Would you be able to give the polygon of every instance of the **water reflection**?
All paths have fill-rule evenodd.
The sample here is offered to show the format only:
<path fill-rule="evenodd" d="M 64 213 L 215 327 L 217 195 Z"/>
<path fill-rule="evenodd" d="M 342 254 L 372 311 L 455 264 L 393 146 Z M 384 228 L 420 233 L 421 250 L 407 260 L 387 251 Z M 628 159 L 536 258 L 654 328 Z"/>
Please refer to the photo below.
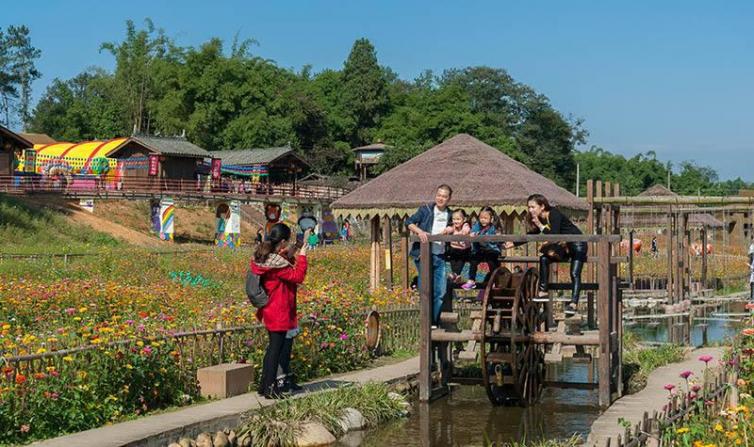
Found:
<path fill-rule="evenodd" d="M 480 386 L 456 386 L 448 398 L 442 398 L 429 405 L 414 403 L 412 417 L 388 425 L 369 434 L 360 446 L 450 446 L 483 445 L 485 437 L 499 445 L 507 442 L 524 439 L 555 438 L 566 438 L 577 432 L 586 436 L 592 423 L 599 416 L 598 397 L 596 390 L 582 390 L 546 388 L 538 404 L 527 408 L 515 407 L 493 407 L 488 401 L 484 388 Z M 558 370 L 548 371 L 548 377 L 564 381 L 587 381 L 587 364 L 564 363 L 558 366 Z"/>
<path fill-rule="evenodd" d="M 694 320 L 691 331 L 691 346 L 703 346 L 703 335 L 704 325 L 706 325 L 708 344 L 723 344 L 729 341 L 742 327 L 743 322 L 733 321 L 741 318 L 738 314 L 747 313 L 744 301 L 725 304 L 715 309 L 710 308 L 698 318 Z M 630 326 L 626 326 L 626 330 L 636 334 L 641 340 L 661 342 L 668 341 L 669 328 L 666 320 L 659 320 L 655 322 L 643 323 Z M 733 314 L 733 316 L 726 316 L 726 314 Z M 732 321 L 721 321 L 725 319 Z"/>

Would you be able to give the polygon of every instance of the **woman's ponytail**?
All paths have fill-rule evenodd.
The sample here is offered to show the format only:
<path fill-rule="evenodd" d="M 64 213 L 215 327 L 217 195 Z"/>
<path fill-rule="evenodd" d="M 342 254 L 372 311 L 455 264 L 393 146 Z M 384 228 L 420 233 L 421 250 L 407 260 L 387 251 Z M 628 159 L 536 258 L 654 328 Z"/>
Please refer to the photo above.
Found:
<path fill-rule="evenodd" d="M 270 254 L 274 253 L 279 248 L 280 244 L 289 239 L 291 235 L 291 231 L 289 227 L 282 223 L 276 223 L 270 230 L 269 234 L 257 247 L 254 253 L 254 262 L 258 264 L 265 263 Z"/>

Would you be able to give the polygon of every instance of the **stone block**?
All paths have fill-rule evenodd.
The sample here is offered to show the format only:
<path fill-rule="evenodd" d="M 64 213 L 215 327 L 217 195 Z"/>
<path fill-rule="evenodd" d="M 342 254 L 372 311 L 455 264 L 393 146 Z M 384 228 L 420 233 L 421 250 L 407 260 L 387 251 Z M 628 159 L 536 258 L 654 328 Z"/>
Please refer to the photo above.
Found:
<path fill-rule="evenodd" d="M 248 392 L 249 386 L 253 381 L 254 370 L 252 366 L 248 364 L 232 363 L 225 363 L 203 368 L 197 370 L 197 378 L 200 388 L 202 397 L 213 398 L 225 398 L 234 396 Z"/>

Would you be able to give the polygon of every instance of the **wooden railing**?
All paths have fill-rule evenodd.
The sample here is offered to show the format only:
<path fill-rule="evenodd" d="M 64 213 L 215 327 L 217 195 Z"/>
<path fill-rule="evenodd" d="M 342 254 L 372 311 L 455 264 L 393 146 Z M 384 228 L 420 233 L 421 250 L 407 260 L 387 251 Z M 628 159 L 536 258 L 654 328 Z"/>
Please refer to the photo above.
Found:
<path fill-rule="evenodd" d="M 218 181 L 202 181 L 186 179 L 171 179 L 151 177 L 125 177 L 117 180 L 92 176 L 54 177 L 36 176 L 0 176 L 0 193 L 13 194 L 29 194 L 52 193 L 73 197 L 137 198 L 155 196 L 222 197 L 240 199 L 252 199 L 258 197 L 291 197 L 295 198 L 332 201 L 346 194 L 349 190 L 328 186 L 300 185 L 290 183 L 278 184 L 270 184 L 257 182 L 239 183 L 225 183 Z"/>

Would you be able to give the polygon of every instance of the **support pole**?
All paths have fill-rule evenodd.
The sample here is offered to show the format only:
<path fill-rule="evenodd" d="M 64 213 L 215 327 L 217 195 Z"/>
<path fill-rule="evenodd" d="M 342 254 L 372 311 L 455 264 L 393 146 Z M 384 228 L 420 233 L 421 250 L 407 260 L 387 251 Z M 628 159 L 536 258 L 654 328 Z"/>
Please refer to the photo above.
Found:
<path fill-rule="evenodd" d="M 611 387 L 610 372 L 611 359 L 610 332 L 610 297 L 611 285 L 609 265 L 610 253 L 610 245 L 607 239 L 598 242 L 598 281 L 599 285 L 598 294 L 598 309 L 600 352 L 598 368 L 599 388 L 599 405 L 603 408 L 607 408 L 611 403 L 611 395 L 610 391 Z"/>
<path fill-rule="evenodd" d="M 401 283 L 403 290 L 408 290 L 410 286 L 409 281 L 410 283 L 409 244 L 408 231 L 403 220 L 401 220 L 399 226 L 401 260 L 402 264 L 401 279 Z"/>
<path fill-rule="evenodd" d="M 674 239 L 673 235 L 674 227 L 674 219 L 671 208 L 668 213 L 667 244 L 667 287 L 669 304 L 674 304 L 673 295 L 674 288 L 673 285 L 673 276 L 674 278 L 673 269 L 673 255 L 674 251 L 673 247 Z"/>
<path fill-rule="evenodd" d="M 370 264 L 371 268 L 370 275 L 370 291 L 375 292 L 380 284 L 380 219 L 378 215 L 371 218 L 371 229 L 370 233 L 371 237 L 371 260 Z"/>
<path fill-rule="evenodd" d="M 701 287 L 705 290 L 707 287 L 707 235 L 707 231 L 706 226 L 703 226 L 701 230 L 702 256 L 701 277 L 700 275 Z"/>
<path fill-rule="evenodd" d="M 432 299 L 432 280 L 431 243 L 421 243 L 420 246 L 420 316 L 420 361 L 419 384 L 419 399 L 423 402 L 428 402 L 432 397 L 431 367 L 432 347 L 431 339 Z"/>
<path fill-rule="evenodd" d="M 634 241 L 634 230 L 632 229 L 629 233 L 628 261 L 628 280 L 630 288 L 634 290 L 634 275 L 633 277 L 634 269 L 634 251 L 633 247 Z"/>
<path fill-rule="evenodd" d="M 385 285 L 387 289 L 393 289 L 393 259 L 392 236 L 392 221 L 390 217 L 386 217 L 383 228 L 383 241 L 385 245 L 384 251 L 385 259 Z"/>

